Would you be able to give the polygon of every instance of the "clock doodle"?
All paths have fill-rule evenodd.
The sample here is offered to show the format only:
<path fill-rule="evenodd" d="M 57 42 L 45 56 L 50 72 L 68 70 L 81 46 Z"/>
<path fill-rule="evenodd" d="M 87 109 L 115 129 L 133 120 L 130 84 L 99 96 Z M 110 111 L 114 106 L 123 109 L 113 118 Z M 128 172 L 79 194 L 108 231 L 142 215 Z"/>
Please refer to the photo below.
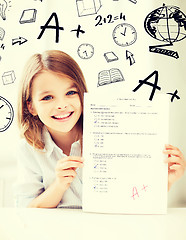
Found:
<path fill-rule="evenodd" d="M 90 59 L 94 54 L 94 47 L 90 44 L 85 43 L 83 44 L 82 44 L 79 46 L 77 51 L 80 58 L 85 59 Z"/>
<path fill-rule="evenodd" d="M 131 24 L 123 23 L 121 24 L 119 24 L 114 28 L 112 36 L 113 36 L 113 39 L 116 44 L 123 47 L 131 45 L 137 40 L 137 33 L 135 29 Z"/>
<path fill-rule="evenodd" d="M 4 98 L 0 96 L 0 132 L 2 132 L 8 129 L 12 122 L 13 121 L 14 113 L 12 105 Z"/>

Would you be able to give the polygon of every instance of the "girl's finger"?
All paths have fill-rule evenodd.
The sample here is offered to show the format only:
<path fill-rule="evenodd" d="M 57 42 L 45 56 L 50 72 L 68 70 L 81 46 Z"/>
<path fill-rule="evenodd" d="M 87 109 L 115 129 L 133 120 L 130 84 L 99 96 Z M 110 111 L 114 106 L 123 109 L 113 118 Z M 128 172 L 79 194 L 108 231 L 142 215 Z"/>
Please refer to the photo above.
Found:
<path fill-rule="evenodd" d="M 80 162 L 84 162 L 84 158 L 83 157 L 75 156 L 68 156 L 63 158 L 57 161 L 59 162 L 63 163 L 61 162 L 71 161 Z"/>
<path fill-rule="evenodd" d="M 56 168 L 60 170 L 63 170 L 71 168 L 82 168 L 83 167 L 83 163 L 71 161 L 67 161 L 69 162 L 58 163 Z"/>
<path fill-rule="evenodd" d="M 164 150 L 163 152 L 164 154 L 173 155 L 179 157 L 183 157 L 182 153 L 178 150 Z"/>
<path fill-rule="evenodd" d="M 70 177 L 68 176 L 75 177 L 76 176 L 76 172 L 73 170 L 64 170 L 66 171 L 61 171 L 57 173 L 58 177 Z"/>
<path fill-rule="evenodd" d="M 182 158 L 176 157 L 169 157 L 167 158 L 166 158 L 164 162 L 167 163 L 173 163 L 177 164 L 184 165 L 184 160 L 180 159 Z"/>
<path fill-rule="evenodd" d="M 177 164 L 173 165 L 169 167 L 169 171 L 176 171 L 174 172 L 178 175 L 177 176 L 181 177 L 184 173 L 184 168 L 180 165 L 175 165 Z"/>
<path fill-rule="evenodd" d="M 178 148 L 170 144 L 165 144 L 165 149 L 171 149 L 180 150 Z"/>

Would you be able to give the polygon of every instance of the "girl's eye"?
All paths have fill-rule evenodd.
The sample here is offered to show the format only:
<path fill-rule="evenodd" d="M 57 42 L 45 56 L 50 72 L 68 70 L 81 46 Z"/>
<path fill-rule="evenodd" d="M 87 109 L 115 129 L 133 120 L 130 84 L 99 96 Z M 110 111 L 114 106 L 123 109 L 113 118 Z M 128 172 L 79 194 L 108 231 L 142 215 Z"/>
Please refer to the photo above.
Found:
<path fill-rule="evenodd" d="M 52 99 L 52 96 L 51 95 L 47 95 L 49 96 L 44 96 L 46 97 L 42 98 L 42 100 L 47 101 Z"/>
<path fill-rule="evenodd" d="M 72 91 L 74 90 L 67 92 L 66 96 L 67 95 L 73 95 L 79 93 L 76 91 Z"/>

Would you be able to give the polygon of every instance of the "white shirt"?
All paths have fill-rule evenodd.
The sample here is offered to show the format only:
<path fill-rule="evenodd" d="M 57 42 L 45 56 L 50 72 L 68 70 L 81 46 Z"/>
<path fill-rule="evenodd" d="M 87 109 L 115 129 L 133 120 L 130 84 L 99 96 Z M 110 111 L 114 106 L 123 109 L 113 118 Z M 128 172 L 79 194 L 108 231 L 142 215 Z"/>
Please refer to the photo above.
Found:
<path fill-rule="evenodd" d="M 45 146 L 44 150 L 39 150 L 35 149 L 27 143 L 25 139 L 21 140 L 19 145 L 17 157 L 18 157 L 18 176 L 17 181 L 14 186 L 15 199 L 15 203 L 17 207 L 27 207 L 30 202 L 48 188 L 50 184 L 52 184 L 55 179 L 55 169 L 57 161 L 67 156 L 63 152 L 53 141 L 49 133 L 46 128 L 44 128 L 43 135 Z M 77 169 L 77 174 L 74 180 L 70 186 L 64 194 L 62 199 L 57 207 L 81 208 L 82 204 L 82 169 Z M 77 156 L 81 156 L 81 151 L 80 140 L 72 144 L 71 148 L 70 155 Z"/>

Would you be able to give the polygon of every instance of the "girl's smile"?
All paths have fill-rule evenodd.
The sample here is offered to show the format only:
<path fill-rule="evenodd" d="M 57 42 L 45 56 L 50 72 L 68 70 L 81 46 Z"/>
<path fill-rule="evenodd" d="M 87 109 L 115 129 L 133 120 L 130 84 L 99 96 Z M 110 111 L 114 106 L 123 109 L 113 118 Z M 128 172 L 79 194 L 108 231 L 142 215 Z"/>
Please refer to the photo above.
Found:
<path fill-rule="evenodd" d="M 35 116 L 37 115 L 53 136 L 56 133 L 64 134 L 70 132 L 74 128 L 80 117 L 82 113 L 82 108 L 80 100 L 78 91 L 73 81 L 69 78 L 65 76 L 57 74 L 51 71 L 47 71 L 43 71 L 34 78 L 32 86 L 32 98 L 31 102 L 28 102 L 28 107 L 31 114 Z"/>
<path fill-rule="evenodd" d="M 61 115 L 56 115 L 52 116 L 52 118 L 58 121 L 68 121 L 71 116 L 72 116 L 74 112 L 68 112 L 70 113 L 59 114 Z"/>

